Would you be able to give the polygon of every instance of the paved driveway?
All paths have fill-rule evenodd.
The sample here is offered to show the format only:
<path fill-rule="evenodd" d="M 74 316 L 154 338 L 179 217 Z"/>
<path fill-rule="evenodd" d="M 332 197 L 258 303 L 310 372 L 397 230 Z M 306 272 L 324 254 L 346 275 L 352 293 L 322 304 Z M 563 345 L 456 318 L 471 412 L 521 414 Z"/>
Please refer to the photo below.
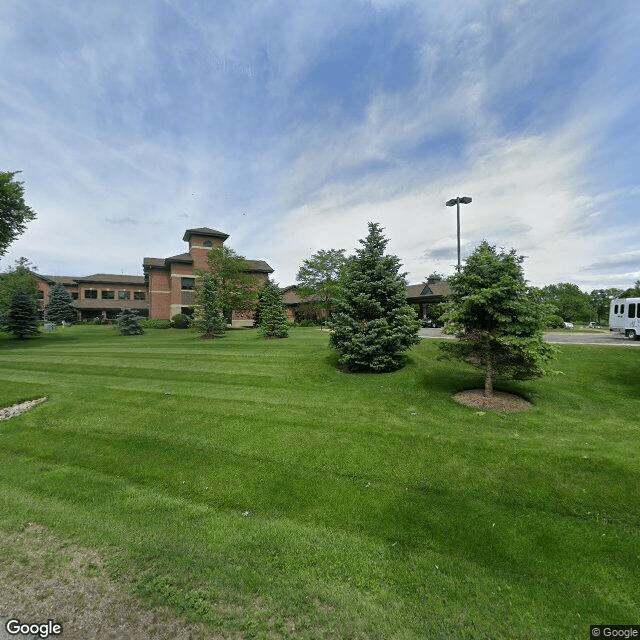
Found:
<path fill-rule="evenodd" d="M 582 333 L 568 331 L 546 332 L 544 336 L 546 342 L 560 344 L 583 344 L 614 345 L 634 347 L 640 347 L 640 341 L 632 341 L 627 339 L 624 335 L 607 331 Z M 443 335 L 441 329 L 423 328 L 419 330 L 419 336 L 423 338 L 451 338 L 451 336 Z"/>

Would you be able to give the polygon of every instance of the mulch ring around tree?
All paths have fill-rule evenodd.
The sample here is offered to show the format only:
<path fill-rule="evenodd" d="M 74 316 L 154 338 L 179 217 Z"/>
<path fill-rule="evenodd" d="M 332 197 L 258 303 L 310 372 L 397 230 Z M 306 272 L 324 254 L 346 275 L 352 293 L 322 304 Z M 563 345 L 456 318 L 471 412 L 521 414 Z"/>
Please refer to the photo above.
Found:
<path fill-rule="evenodd" d="M 534 405 L 520 396 L 500 391 L 494 391 L 492 397 L 485 397 L 483 389 L 467 390 L 454 394 L 453 398 L 459 403 L 483 411 L 514 412 L 520 412 L 530 410 Z"/>

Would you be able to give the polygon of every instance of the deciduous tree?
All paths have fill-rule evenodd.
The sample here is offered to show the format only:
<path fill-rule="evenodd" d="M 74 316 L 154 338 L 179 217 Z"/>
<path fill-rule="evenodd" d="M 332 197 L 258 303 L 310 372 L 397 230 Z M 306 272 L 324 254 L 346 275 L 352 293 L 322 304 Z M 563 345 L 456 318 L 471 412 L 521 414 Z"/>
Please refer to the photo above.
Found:
<path fill-rule="evenodd" d="M 321 306 L 328 317 L 332 306 L 340 290 L 340 279 L 346 260 L 344 249 L 330 249 L 328 250 L 320 250 L 304 261 L 297 274 L 298 290 L 301 297 L 318 296 Z"/>
<path fill-rule="evenodd" d="M 23 183 L 13 180 L 19 171 L 9 172 L 0 172 L 0 257 L 6 253 L 8 247 L 26 228 L 26 223 L 36 218 L 35 212 L 25 203 Z"/>
<path fill-rule="evenodd" d="M 356 250 L 355 255 L 347 259 L 344 271 L 343 285 L 340 295 L 335 304 L 330 326 L 333 330 L 329 343 L 340 353 L 339 363 L 351 371 L 385 372 L 400 368 L 404 361 L 404 352 L 419 341 L 417 334 L 419 324 L 416 312 L 407 304 L 405 274 L 400 272 L 400 262 L 398 256 L 384 254 L 388 241 L 384 238 L 381 227 L 376 223 L 368 223 L 369 232 L 367 238 L 360 241 L 362 248 Z"/>
<path fill-rule="evenodd" d="M 237 254 L 230 247 L 222 246 L 211 249 L 208 254 L 209 270 L 213 278 L 219 303 L 224 312 L 228 317 L 232 310 L 241 311 L 248 311 L 254 308 L 257 298 L 257 292 L 260 283 L 257 277 L 250 273 L 251 267 L 244 257 Z M 195 276 L 200 276 L 208 271 L 197 271 Z"/>
<path fill-rule="evenodd" d="M 522 270 L 523 257 L 516 254 L 515 250 L 498 252 L 495 247 L 484 240 L 467 260 L 461 271 L 448 279 L 452 291 L 444 317 L 449 326 L 447 332 L 455 334 L 457 340 L 443 341 L 440 348 L 444 357 L 459 358 L 483 370 L 485 377 L 485 396 L 492 397 L 494 379 L 500 377 L 522 380 L 540 376 L 544 374 L 543 364 L 552 357 L 553 350 L 542 338 L 545 320 L 551 313 L 551 308 L 529 292 Z"/>

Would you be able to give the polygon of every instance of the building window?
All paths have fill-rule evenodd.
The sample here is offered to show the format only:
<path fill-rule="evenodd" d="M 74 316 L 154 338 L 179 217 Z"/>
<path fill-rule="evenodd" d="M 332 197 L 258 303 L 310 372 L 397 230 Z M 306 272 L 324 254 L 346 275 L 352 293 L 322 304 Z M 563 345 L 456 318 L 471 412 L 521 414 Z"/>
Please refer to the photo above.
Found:
<path fill-rule="evenodd" d="M 195 280 L 194 278 L 182 277 L 181 280 L 181 289 L 184 290 L 194 290 Z"/>
<path fill-rule="evenodd" d="M 113 300 L 114 298 L 114 291 L 107 290 L 103 290 L 101 293 L 101 297 L 102 299 Z"/>
<path fill-rule="evenodd" d="M 125 290 L 123 290 L 118 292 L 118 299 L 121 300 L 129 300 L 130 298 L 130 292 Z"/>
<path fill-rule="evenodd" d="M 71 292 L 71 296 L 73 300 L 77 300 L 79 296 L 78 297 L 78 292 Z"/>
<path fill-rule="evenodd" d="M 145 292 L 140 291 L 136 291 L 135 293 L 134 291 L 134 300 L 144 300 L 146 299 Z"/>
<path fill-rule="evenodd" d="M 84 292 L 84 298 L 87 299 L 97 299 L 98 295 L 96 294 L 98 294 L 97 290 L 90 289 L 86 289 Z"/>
<path fill-rule="evenodd" d="M 205 240 L 203 244 L 204 247 L 211 248 L 212 246 L 212 242 L 209 240 Z"/>
<path fill-rule="evenodd" d="M 44 292 L 40 290 L 38 290 L 37 293 L 37 299 L 39 300 L 43 300 L 45 296 L 44 297 Z"/>

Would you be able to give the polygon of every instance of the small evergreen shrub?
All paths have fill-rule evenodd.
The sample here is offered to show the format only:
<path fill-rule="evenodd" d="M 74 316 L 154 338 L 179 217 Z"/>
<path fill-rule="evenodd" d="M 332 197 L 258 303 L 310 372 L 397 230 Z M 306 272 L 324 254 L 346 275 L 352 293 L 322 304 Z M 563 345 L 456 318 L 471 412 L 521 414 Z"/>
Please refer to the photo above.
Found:
<path fill-rule="evenodd" d="M 3 318 L 3 329 L 13 334 L 16 338 L 23 339 L 39 335 L 39 317 L 36 300 L 29 290 L 24 287 L 17 288 L 11 297 L 8 314 Z"/>
<path fill-rule="evenodd" d="M 124 309 L 117 317 L 116 324 L 117 322 L 117 327 L 121 335 L 136 335 L 143 334 L 144 330 L 141 324 L 141 318 L 136 311 L 129 309 Z"/>
<path fill-rule="evenodd" d="M 214 276 L 209 272 L 202 272 L 200 278 L 196 281 L 195 290 L 196 303 L 192 325 L 202 337 L 211 338 L 224 336 L 227 323 L 219 300 L 217 286 Z"/>
<path fill-rule="evenodd" d="M 63 322 L 72 323 L 76 322 L 77 318 L 77 313 L 72 304 L 72 298 L 70 293 L 62 283 L 55 283 L 51 288 L 49 294 L 49 301 L 44 311 L 44 319 L 49 322 L 60 324 Z"/>
<path fill-rule="evenodd" d="M 281 293 L 277 285 L 268 281 L 263 288 L 261 292 L 260 322 L 259 329 L 259 335 L 264 338 L 284 338 L 288 337 L 288 322 L 285 310 L 282 301 Z"/>
<path fill-rule="evenodd" d="M 187 315 L 183 314 L 175 314 L 171 319 L 171 327 L 178 329 L 184 329 L 189 327 L 190 323 L 190 319 Z"/>

